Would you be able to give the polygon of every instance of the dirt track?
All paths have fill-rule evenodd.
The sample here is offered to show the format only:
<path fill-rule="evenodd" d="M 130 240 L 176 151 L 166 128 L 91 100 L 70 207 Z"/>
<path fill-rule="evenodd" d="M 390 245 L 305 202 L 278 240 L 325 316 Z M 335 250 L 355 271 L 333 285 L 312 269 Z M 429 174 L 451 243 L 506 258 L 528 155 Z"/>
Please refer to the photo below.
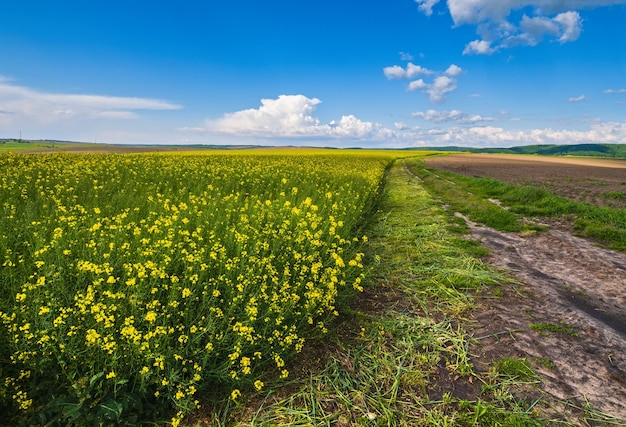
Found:
<path fill-rule="evenodd" d="M 622 419 L 611 425 L 626 425 L 626 254 L 598 247 L 589 241 L 572 235 L 570 227 L 564 223 L 553 223 L 550 230 L 533 235 L 501 232 L 469 222 L 472 232 L 471 237 L 492 251 L 487 262 L 509 271 L 521 284 L 502 287 L 502 296 L 482 298 L 476 317 L 477 324 L 476 337 L 483 337 L 477 350 L 486 355 L 497 356 L 507 351 L 530 360 L 541 375 L 543 391 L 560 400 L 570 402 L 561 411 L 569 412 L 568 421 L 588 402 L 594 409 Z M 501 179 L 505 176 L 537 182 L 549 175 L 555 181 L 592 176 L 594 180 L 607 179 L 626 180 L 626 162 L 610 162 L 612 166 L 552 162 L 518 159 L 513 162 L 488 156 L 452 156 L 429 159 L 428 165 L 476 176 L 490 176 Z M 607 171 L 619 171 L 615 175 Z"/>
<path fill-rule="evenodd" d="M 518 356 L 533 361 L 544 381 L 543 390 L 558 399 L 564 399 L 579 407 L 583 407 L 586 400 L 597 410 L 626 419 L 626 292 L 626 255 L 594 246 L 588 241 L 572 236 L 569 232 L 555 229 L 532 236 L 499 232 L 489 228 L 472 225 L 472 237 L 481 241 L 482 245 L 493 250 L 487 262 L 510 271 L 522 284 L 505 289 L 502 297 L 484 299 L 476 319 L 480 325 L 475 336 L 492 336 L 482 341 L 484 353 L 496 353 L 503 349 L 514 349 Z M 530 325 L 554 325 L 560 328 L 559 332 L 533 330 Z M 554 365 L 548 368 L 537 361 Z"/>

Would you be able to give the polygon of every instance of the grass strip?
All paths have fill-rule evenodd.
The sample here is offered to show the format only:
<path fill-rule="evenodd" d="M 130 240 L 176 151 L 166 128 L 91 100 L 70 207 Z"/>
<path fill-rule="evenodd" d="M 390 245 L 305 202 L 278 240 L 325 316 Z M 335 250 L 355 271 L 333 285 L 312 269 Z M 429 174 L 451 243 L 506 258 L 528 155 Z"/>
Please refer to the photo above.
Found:
<path fill-rule="evenodd" d="M 520 389 L 536 380 L 525 363 L 523 376 L 514 377 L 509 363 L 505 372 L 499 375 L 497 363 L 487 372 L 477 372 L 468 349 L 472 339 L 464 325 L 463 316 L 473 307 L 472 292 L 499 282 L 502 278 L 474 257 L 479 249 L 461 239 L 449 222 L 439 204 L 404 167 L 404 163 L 398 163 L 388 172 L 386 189 L 367 231 L 370 237 L 369 258 L 374 267 L 363 292 L 342 312 L 347 312 L 333 328 L 334 338 L 307 348 L 290 369 L 295 374 L 288 383 L 278 380 L 267 384 L 268 393 L 245 401 L 216 404 L 205 413 L 188 420 L 189 425 L 239 426 L 304 426 L 401 425 L 424 426 L 440 425 L 453 426 L 538 426 L 542 424 L 534 409 L 536 402 L 528 402 L 519 396 Z"/>

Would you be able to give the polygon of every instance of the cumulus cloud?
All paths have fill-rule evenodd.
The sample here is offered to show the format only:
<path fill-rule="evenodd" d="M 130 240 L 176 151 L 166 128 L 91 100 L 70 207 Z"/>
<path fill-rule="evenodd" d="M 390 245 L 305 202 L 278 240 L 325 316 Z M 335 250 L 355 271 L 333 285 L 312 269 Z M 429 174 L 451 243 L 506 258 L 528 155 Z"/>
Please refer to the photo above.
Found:
<path fill-rule="evenodd" d="M 212 141 L 219 137 L 223 141 L 236 141 L 241 144 L 251 140 L 257 143 L 279 145 L 286 141 L 290 144 L 310 143 L 314 141 L 327 141 L 323 144 L 337 145 L 357 143 L 361 146 L 374 145 L 381 147 L 443 146 L 452 145 L 481 147 L 486 146 L 505 146 L 533 144 L 616 143 L 626 141 L 626 122 L 594 122 L 586 129 L 572 129 L 568 127 L 518 129 L 491 124 L 509 113 L 502 111 L 498 119 L 454 110 L 430 110 L 413 113 L 413 117 L 431 124 L 431 126 L 410 126 L 398 120 L 389 128 L 377 123 L 362 120 L 352 115 L 344 115 L 334 121 L 322 122 L 316 115 L 316 109 L 321 103 L 320 99 L 297 95 L 281 95 L 276 98 L 262 99 L 259 107 L 233 112 L 213 120 L 207 120 L 202 127 L 178 129 L 188 134 L 209 135 Z M 508 119 L 512 124 L 514 119 Z"/>
<path fill-rule="evenodd" d="M 218 133 L 243 134 L 256 134 L 265 133 L 283 136 L 294 135 L 319 126 L 319 120 L 310 114 L 321 101 L 316 98 L 308 98 L 302 95 L 282 95 L 275 99 L 261 99 L 261 106 L 257 109 L 249 109 L 227 114 L 217 120 L 207 122 L 207 127 Z"/>
<path fill-rule="evenodd" d="M 457 89 L 457 82 L 456 78 L 463 73 L 463 69 L 455 64 L 451 64 L 444 72 L 436 72 L 411 63 L 409 63 L 406 68 L 396 65 L 383 68 L 383 72 L 388 79 L 410 79 L 420 75 L 435 75 L 434 79 L 429 83 L 422 78 L 411 81 L 407 87 L 407 91 L 421 91 L 428 95 L 430 101 L 437 103 L 444 101 L 446 94 Z"/>
<path fill-rule="evenodd" d="M 324 125 L 314 114 L 314 110 L 322 102 L 316 98 L 310 98 L 300 94 L 296 95 L 281 95 L 275 99 L 261 99 L 261 107 L 248 109 L 226 114 L 221 118 L 214 120 L 207 120 L 204 127 L 192 130 L 202 132 L 243 137 L 270 138 L 315 138 L 371 140 L 382 140 L 393 137 L 393 132 L 379 124 L 360 120 L 353 115 L 344 115 L 338 120 L 334 120 Z M 182 130 L 191 131 L 190 127 Z"/>
<path fill-rule="evenodd" d="M 121 97 L 97 95 L 52 93 L 44 92 L 26 87 L 16 85 L 5 79 L 0 79 L 0 103 L 3 107 L 4 111 L 9 113 L 16 120 L 27 120 L 38 123 L 51 123 L 74 118 L 117 119 L 132 119 L 138 117 L 134 110 L 179 110 L 181 106 L 167 101 L 155 99 L 131 97 Z"/>
<path fill-rule="evenodd" d="M 447 76 L 440 76 L 435 79 L 433 83 L 426 88 L 425 91 L 428 95 L 430 100 L 433 102 L 442 102 L 446 94 L 453 91 L 457 89 L 457 84 L 456 80 L 451 78 Z"/>
<path fill-rule="evenodd" d="M 578 11 L 619 4 L 626 4 L 626 0 L 463 0 L 447 0 L 446 4 L 455 26 L 468 25 L 476 26 L 480 39 L 469 42 L 464 49 L 463 54 L 492 54 L 499 50 L 519 46 L 534 46 L 546 39 L 566 43 L 577 40 L 581 34 L 583 21 Z M 428 16 L 432 15 L 433 8 L 440 0 L 414 0 L 419 4 L 418 9 Z M 512 22 L 512 11 L 524 12 L 520 22 Z"/>
<path fill-rule="evenodd" d="M 625 4 L 626 0 L 511 0 L 448 0 L 447 5 L 455 25 L 472 24 L 476 25 L 483 22 L 490 21 L 494 22 L 505 21 L 512 11 L 517 10 L 530 9 L 537 16 L 545 16 L 583 9 L 592 9 L 605 6 L 621 4 Z"/>
<path fill-rule="evenodd" d="M 384 68 L 383 71 L 385 75 L 388 79 L 397 79 L 414 78 L 420 75 L 430 75 L 434 73 L 434 72 L 430 70 L 414 64 L 409 62 L 406 68 L 396 65 Z"/>
<path fill-rule="evenodd" d="M 411 115 L 416 118 L 436 123 L 452 122 L 462 124 L 472 124 L 489 121 L 493 121 L 493 118 L 489 117 L 485 117 L 475 114 L 468 114 L 459 110 L 443 111 L 438 111 L 431 109 L 425 112 L 416 112 Z"/>
<path fill-rule="evenodd" d="M 582 29 L 582 21 L 578 12 L 572 11 L 568 11 L 557 15 L 553 20 L 555 22 L 560 25 L 559 32 L 559 42 L 564 43 L 577 40 L 580 36 Z"/>
<path fill-rule="evenodd" d="M 581 95 L 577 97 L 570 97 L 568 100 L 568 102 L 575 103 L 581 102 L 587 99 L 585 95 Z"/>
<path fill-rule="evenodd" d="M 465 47 L 463 51 L 463 55 L 472 54 L 485 54 L 489 55 L 495 52 L 497 50 L 491 47 L 491 42 L 483 40 L 475 40 L 468 43 Z"/>
<path fill-rule="evenodd" d="M 448 76 L 455 77 L 456 77 L 462 74 L 463 70 L 461 68 L 454 64 L 451 64 L 445 72 Z"/>
<path fill-rule="evenodd" d="M 425 83 L 423 79 L 421 79 L 414 81 L 410 82 L 407 88 L 407 90 L 411 91 L 420 90 L 425 90 L 429 88 L 429 85 Z"/>

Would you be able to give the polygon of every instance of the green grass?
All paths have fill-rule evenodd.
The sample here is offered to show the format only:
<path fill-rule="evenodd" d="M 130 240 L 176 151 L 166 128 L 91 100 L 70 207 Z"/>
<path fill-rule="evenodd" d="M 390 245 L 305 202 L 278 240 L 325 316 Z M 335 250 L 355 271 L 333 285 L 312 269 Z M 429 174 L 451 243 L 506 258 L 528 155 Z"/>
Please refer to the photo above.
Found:
<path fill-rule="evenodd" d="M 533 370 L 531 365 L 526 358 L 520 358 L 504 357 L 494 362 L 492 366 L 496 376 L 503 376 L 508 378 L 524 380 L 535 380 L 539 378 Z"/>
<path fill-rule="evenodd" d="M 578 333 L 575 327 L 564 322 L 560 322 L 559 324 L 545 323 L 530 323 L 530 328 L 536 331 L 545 336 L 546 332 L 549 332 L 577 337 Z"/>
<path fill-rule="evenodd" d="M 556 365 L 555 364 L 550 358 L 533 358 L 534 361 L 548 369 L 554 369 Z"/>
<path fill-rule="evenodd" d="M 626 192 L 615 191 L 611 191 L 609 192 L 601 194 L 603 198 L 610 200 L 622 200 L 626 199 Z"/>
<path fill-rule="evenodd" d="M 606 207 L 597 207 L 591 204 L 578 202 L 555 195 L 549 191 L 533 186 L 508 184 L 502 181 L 489 178 L 478 178 L 468 177 L 428 167 L 422 162 L 416 162 L 411 171 L 422 179 L 425 186 L 453 210 L 467 215 L 472 221 L 483 224 L 501 231 L 541 230 L 541 227 L 523 222 L 521 218 L 542 217 L 562 217 L 574 219 L 574 227 L 580 235 L 600 240 L 613 249 L 626 252 L 626 210 Z M 501 207 L 490 201 L 497 199 Z"/>
<path fill-rule="evenodd" d="M 16 151 L 39 150 L 57 149 L 73 145 L 70 143 L 59 143 L 50 141 L 36 142 L 29 142 L 8 141 L 0 143 L 0 152 Z"/>
<path fill-rule="evenodd" d="M 538 426 L 543 424 L 535 410 L 536 403 L 515 397 L 518 388 L 531 382 L 477 371 L 469 348 L 473 341 L 462 320 L 474 308 L 473 294 L 505 279 L 475 258 L 482 251 L 462 239 L 458 233 L 459 224 L 450 224 L 447 214 L 419 182 L 404 169 L 403 164 L 398 164 L 389 171 L 385 190 L 376 212 L 365 230 L 370 238 L 366 256 L 372 268 L 363 293 L 342 309 L 345 313 L 332 328 L 336 337 L 304 350 L 305 358 L 295 361 L 292 371 L 302 373 L 287 384 L 278 380 L 268 385 L 269 392 L 241 403 L 239 407 L 210 403 L 211 409 L 188 420 L 189 425 L 240 426 L 331 426 L 399 426 L 403 425 L 420 426 Z"/>

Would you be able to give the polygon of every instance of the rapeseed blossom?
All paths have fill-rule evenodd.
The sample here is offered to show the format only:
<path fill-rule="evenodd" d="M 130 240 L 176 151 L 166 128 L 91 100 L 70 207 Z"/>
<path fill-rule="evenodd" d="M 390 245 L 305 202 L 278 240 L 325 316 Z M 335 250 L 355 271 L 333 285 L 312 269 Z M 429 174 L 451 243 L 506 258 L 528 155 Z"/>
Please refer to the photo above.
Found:
<path fill-rule="evenodd" d="M 46 385 L 55 382 L 56 394 L 67 396 L 68 401 L 94 407 L 116 396 L 133 395 L 172 403 L 178 412 L 173 424 L 197 405 L 196 393 L 217 380 L 230 387 L 230 398 L 235 400 L 247 389 L 262 390 L 268 365 L 281 379 L 289 376 L 285 360 L 302 349 L 312 330 L 325 333 L 330 320 L 337 315 L 336 301 L 341 293 L 362 289 L 364 264 L 361 247 L 368 239 L 355 233 L 363 214 L 372 206 L 390 157 L 368 154 L 219 154 L 211 155 L 33 155 L 0 154 L 0 206 L 6 219 L 0 227 L 0 278 L 6 298 L 0 304 L 0 339 L 8 344 L 1 353 L 0 403 L 26 415 L 47 407 L 53 397 Z"/>

